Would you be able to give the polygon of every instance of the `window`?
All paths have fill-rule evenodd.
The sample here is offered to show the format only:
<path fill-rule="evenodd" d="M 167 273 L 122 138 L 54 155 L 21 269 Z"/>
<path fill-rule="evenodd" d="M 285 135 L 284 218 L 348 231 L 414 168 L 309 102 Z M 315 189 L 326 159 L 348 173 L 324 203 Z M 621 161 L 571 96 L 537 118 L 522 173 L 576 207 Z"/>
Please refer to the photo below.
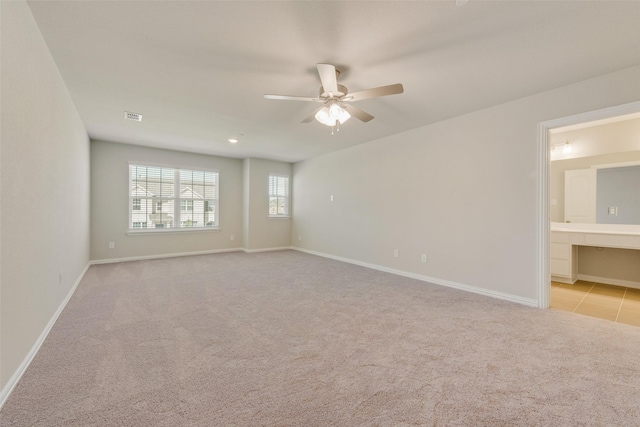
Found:
<path fill-rule="evenodd" d="M 271 174 L 269 177 L 269 217 L 289 217 L 289 176 L 284 176 Z"/>
<path fill-rule="evenodd" d="M 177 169 L 173 168 L 131 164 L 129 173 L 130 177 L 129 229 L 161 229 L 214 228 L 218 226 L 218 185 L 219 173 L 214 171 L 200 171 Z"/>

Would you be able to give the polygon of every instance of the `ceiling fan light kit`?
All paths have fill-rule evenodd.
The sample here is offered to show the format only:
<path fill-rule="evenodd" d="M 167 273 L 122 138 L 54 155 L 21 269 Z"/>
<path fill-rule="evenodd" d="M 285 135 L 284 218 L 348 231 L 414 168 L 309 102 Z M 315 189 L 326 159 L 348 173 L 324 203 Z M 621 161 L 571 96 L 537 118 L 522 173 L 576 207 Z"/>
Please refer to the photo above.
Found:
<path fill-rule="evenodd" d="M 342 124 L 348 120 L 352 116 L 335 101 L 330 101 L 329 105 L 321 108 L 315 115 L 316 120 L 321 123 L 331 127 L 336 126 L 336 122 Z"/>
<path fill-rule="evenodd" d="M 336 84 L 339 71 L 331 64 L 316 64 L 322 85 L 320 89 L 318 98 L 314 98 L 298 96 L 276 95 L 264 94 L 265 99 L 288 100 L 319 102 L 325 104 L 301 122 L 304 123 L 312 122 L 314 118 L 320 123 L 332 127 L 332 136 L 334 127 L 342 124 L 353 116 L 362 121 L 367 122 L 373 119 L 372 115 L 350 104 L 344 102 L 349 102 L 402 93 L 404 90 L 402 84 L 396 84 L 358 91 L 350 94 L 345 86 Z"/>

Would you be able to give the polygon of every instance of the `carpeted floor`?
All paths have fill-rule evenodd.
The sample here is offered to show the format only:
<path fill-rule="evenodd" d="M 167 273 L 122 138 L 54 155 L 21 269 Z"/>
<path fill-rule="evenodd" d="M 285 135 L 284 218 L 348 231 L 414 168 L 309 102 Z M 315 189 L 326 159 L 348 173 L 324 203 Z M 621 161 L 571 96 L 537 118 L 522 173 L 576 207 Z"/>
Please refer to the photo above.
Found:
<path fill-rule="evenodd" d="M 92 266 L 39 352 L 1 412 L 1 426 L 372 426 L 629 426 L 640 425 L 640 328 L 563 312 L 535 309 L 293 251 L 252 254 L 232 253 Z"/>

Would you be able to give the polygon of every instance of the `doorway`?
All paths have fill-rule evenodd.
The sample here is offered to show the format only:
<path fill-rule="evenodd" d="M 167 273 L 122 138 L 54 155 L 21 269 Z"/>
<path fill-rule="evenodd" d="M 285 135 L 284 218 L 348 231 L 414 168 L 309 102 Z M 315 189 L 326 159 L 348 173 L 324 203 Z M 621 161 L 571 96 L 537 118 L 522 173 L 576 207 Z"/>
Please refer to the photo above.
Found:
<path fill-rule="evenodd" d="M 582 126 L 590 122 L 611 120 L 617 117 L 640 113 L 640 101 L 617 106 L 543 122 L 538 124 L 538 169 L 540 176 L 538 191 L 538 226 L 537 230 L 538 244 L 538 275 L 537 279 L 538 287 L 538 307 L 543 308 L 549 308 L 551 291 L 550 256 L 551 201 L 550 197 L 551 143 L 551 134 L 554 130 L 576 126 Z"/>

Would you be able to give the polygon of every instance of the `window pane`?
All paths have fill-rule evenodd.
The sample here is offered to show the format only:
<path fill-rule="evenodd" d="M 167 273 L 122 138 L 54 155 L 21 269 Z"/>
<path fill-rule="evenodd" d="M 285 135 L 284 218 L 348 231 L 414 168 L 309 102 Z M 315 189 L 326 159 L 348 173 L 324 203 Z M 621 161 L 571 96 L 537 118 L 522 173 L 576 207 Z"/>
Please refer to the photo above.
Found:
<path fill-rule="evenodd" d="M 181 206 L 189 206 L 189 208 L 181 209 L 180 223 L 181 227 L 203 227 L 216 225 L 215 209 L 217 196 L 217 190 L 216 185 L 218 173 L 205 171 L 180 170 L 180 192 Z"/>
<path fill-rule="evenodd" d="M 131 165 L 130 170 L 131 191 L 130 212 L 131 219 L 130 228 L 148 228 L 195 227 L 216 226 L 217 186 L 218 175 L 216 172 L 184 170 L 151 166 Z M 174 212 L 175 208 L 176 198 L 179 198 L 179 213 Z M 175 181 L 178 176 L 180 181 Z"/>
<path fill-rule="evenodd" d="M 289 178 L 285 176 L 271 175 L 269 177 L 269 215 L 277 216 L 278 215 L 288 215 L 288 202 Z"/>

